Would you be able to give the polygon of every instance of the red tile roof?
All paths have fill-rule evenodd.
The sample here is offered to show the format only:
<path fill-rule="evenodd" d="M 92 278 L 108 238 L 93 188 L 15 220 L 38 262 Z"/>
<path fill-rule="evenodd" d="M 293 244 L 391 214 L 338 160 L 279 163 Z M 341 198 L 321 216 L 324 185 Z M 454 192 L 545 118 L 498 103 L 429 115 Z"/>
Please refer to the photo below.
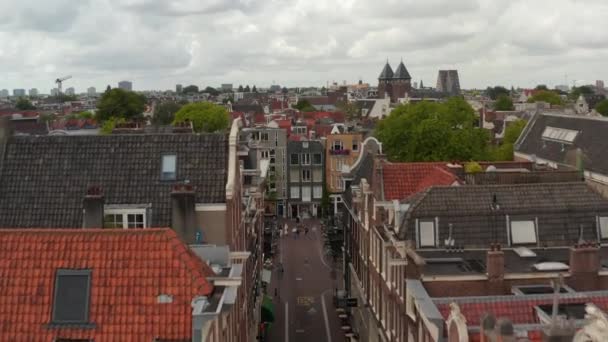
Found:
<path fill-rule="evenodd" d="M 275 121 L 278 125 L 279 128 L 288 130 L 287 131 L 288 136 L 291 131 L 291 129 L 292 123 L 291 125 L 291 120 L 287 119 L 283 119 L 281 120 L 275 120 Z"/>
<path fill-rule="evenodd" d="M 175 340 L 191 340 L 192 330 L 191 300 L 196 297 L 209 295 L 214 287 L 206 278 L 214 273 L 203 261 L 196 257 L 171 229 L 147 229 L 143 230 L 101 229 L 82 230 L 54 229 L 9 229 L 0 231 L 0 318 L 0 341 L 51 341 L 56 337 L 76 339 L 93 339 L 97 342 L 126 341 L 151 341 L 155 338 Z M 88 269 L 92 271 L 89 313 L 89 319 L 96 327 L 85 329 L 74 327 L 67 328 L 47 327 L 51 320 L 56 269 Z M 157 304 L 157 297 L 162 294 L 173 296 L 173 303 Z"/>
<path fill-rule="evenodd" d="M 439 185 L 450 185 L 457 181 L 457 177 L 447 170 L 447 162 L 430 162 L 426 163 L 385 163 L 382 170 L 383 174 L 384 200 L 401 200 L 426 189 L 426 188 Z"/>
<path fill-rule="evenodd" d="M 513 324 L 536 324 L 540 323 L 534 307 L 540 305 L 552 305 L 552 296 L 535 297 L 535 299 L 525 298 L 530 296 L 512 296 L 508 299 L 488 297 L 482 301 L 473 301 L 465 302 L 467 299 L 455 300 L 458 304 L 462 314 L 466 317 L 467 325 L 471 327 L 479 326 L 483 314 L 490 313 L 498 318 L 503 317 L 510 319 Z M 608 298 L 605 294 L 591 295 L 587 296 L 580 292 L 578 297 L 572 296 L 568 298 L 560 298 L 559 304 L 574 303 L 581 303 L 583 304 L 592 303 L 605 312 L 608 308 Z M 448 319 L 450 312 L 449 304 L 436 304 L 443 318 Z"/>

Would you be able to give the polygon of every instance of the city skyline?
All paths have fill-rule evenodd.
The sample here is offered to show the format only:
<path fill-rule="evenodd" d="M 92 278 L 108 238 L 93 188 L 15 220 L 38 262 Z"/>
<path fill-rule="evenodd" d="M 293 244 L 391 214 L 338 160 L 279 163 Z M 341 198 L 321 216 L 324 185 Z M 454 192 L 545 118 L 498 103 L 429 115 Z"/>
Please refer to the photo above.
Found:
<path fill-rule="evenodd" d="M 109 84 L 115 87 L 120 80 L 132 80 L 134 90 L 159 90 L 174 89 L 176 84 L 220 87 L 221 82 L 266 87 L 273 83 L 288 86 L 321 86 L 334 81 L 353 83 L 360 79 L 371 84 L 376 84 L 379 67 L 388 59 L 394 68 L 402 58 L 415 81 L 435 85 L 439 69 L 459 69 L 462 88 L 482 88 L 493 85 L 532 87 L 538 84 L 587 84 L 606 77 L 599 73 L 608 54 L 608 32 L 601 16 L 608 4 L 595 0 L 583 3 L 572 0 L 526 2 L 522 0 L 506 3 L 494 0 L 471 0 L 461 1 L 433 0 L 422 3 L 411 1 L 345 1 L 338 4 L 329 4 L 322 1 L 285 1 L 279 6 L 274 2 L 250 0 L 182 1 L 153 1 L 111 0 L 73 3 L 65 0 L 47 4 L 27 0 L 11 6 L 12 11 L 1 14 L 0 37 L 0 89 L 35 88 L 46 94 L 54 85 L 54 80 L 65 75 L 75 75 L 65 86 L 83 90 L 91 86 L 102 89 Z"/>

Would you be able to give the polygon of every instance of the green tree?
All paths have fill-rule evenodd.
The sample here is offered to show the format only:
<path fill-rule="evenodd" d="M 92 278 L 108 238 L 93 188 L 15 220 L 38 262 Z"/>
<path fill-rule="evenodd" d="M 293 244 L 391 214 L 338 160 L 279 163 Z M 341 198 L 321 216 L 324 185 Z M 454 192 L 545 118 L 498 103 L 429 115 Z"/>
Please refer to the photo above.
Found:
<path fill-rule="evenodd" d="M 248 93 L 252 91 L 251 90 L 249 86 L 250 85 L 246 85 L 245 89 L 244 87 L 244 92 Z"/>
<path fill-rule="evenodd" d="M 509 96 L 505 95 L 500 95 L 494 104 L 494 109 L 500 111 L 510 111 L 514 110 L 514 106 L 512 100 Z"/>
<path fill-rule="evenodd" d="M 483 168 L 481 167 L 479 163 L 475 162 L 469 162 L 464 164 L 466 165 L 464 166 L 466 174 L 467 173 L 478 173 L 483 172 Z"/>
<path fill-rule="evenodd" d="M 562 99 L 557 93 L 550 91 L 541 90 L 528 99 L 528 103 L 540 102 L 544 102 L 548 103 L 552 105 L 563 105 L 563 102 L 564 103 Z"/>
<path fill-rule="evenodd" d="M 199 91 L 199 90 L 198 86 L 194 85 L 190 85 L 182 89 L 182 93 L 187 94 L 198 93 Z"/>
<path fill-rule="evenodd" d="M 509 90 L 504 87 L 500 86 L 496 86 L 494 87 L 488 87 L 486 90 L 486 95 L 492 99 L 493 100 L 495 100 L 502 95 L 509 96 L 510 94 Z"/>
<path fill-rule="evenodd" d="M 165 102 L 160 104 L 156 106 L 155 111 L 153 115 L 152 122 L 155 125 L 168 125 L 172 123 L 177 112 L 182 107 L 183 103 L 181 104 L 171 101 L 169 102 Z"/>
<path fill-rule="evenodd" d="M 289 90 L 285 87 L 282 88 L 282 93 L 284 94 L 288 94 Z"/>
<path fill-rule="evenodd" d="M 394 109 L 389 116 L 378 123 L 376 130 L 376 135 L 383 144 L 383 148 L 391 160 L 408 162 L 417 161 L 472 160 L 482 160 L 486 158 L 489 136 L 486 131 L 475 127 L 475 124 L 478 120 L 472 107 L 463 99 L 455 97 L 443 103 L 429 102 L 425 101 L 414 104 L 404 104 Z"/>
<path fill-rule="evenodd" d="M 237 88 L 237 92 L 244 92 L 244 89 L 242 85 L 239 85 L 238 90 Z"/>
<path fill-rule="evenodd" d="M 15 107 L 20 110 L 33 110 L 37 108 L 32 104 L 30 100 L 24 97 L 20 97 L 17 101 Z"/>
<path fill-rule="evenodd" d="M 256 87 L 255 84 L 252 88 L 252 92 L 255 93 L 257 93 L 258 92 Z"/>
<path fill-rule="evenodd" d="M 293 107 L 293 108 L 306 112 L 315 111 L 316 109 L 311 105 L 309 101 L 305 99 L 300 99 Z"/>
<path fill-rule="evenodd" d="M 104 93 L 99 102 L 97 107 L 98 109 L 96 117 L 98 122 L 102 123 L 113 117 L 118 118 L 123 118 L 127 120 L 130 120 L 142 118 L 142 114 L 145 108 L 145 97 L 140 94 L 118 88 L 114 88 Z"/>
<path fill-rule="evenodd" d="M 174 124 L 182 123 L 188 120 L 193 123 L 195 132 L 214 132 L 228 129 L 230 122 L 229 116 L 225 107 L 208 102 L 199 102 L 185 105 L 175 114 Z"/>
<path fill-rule="evenodd" d="M 547 86 L 542 84 L 541 85 L 537 85 L 535 88 L 535 90 L 542 90 L 547 91 L 549 90 Z"/>
<path fill-rule="evenodd" d="M 114 129 L 118 124 L 122 124 L 126 122 L 127 121 L 123 118 L 110 117 L 109 119 L 108 119 L 102 124 L 101 131 L 102 134 L 111 134 Z"/>
<path fill-rule="evenodd" d="M 503 143 L 510 144 L 514 144 L 517 140 L 521 134 L 527 123 L 527 121 L 525 120 L 517 120 L 507 125 L 507 127 L 505 130 L 504 138 L 503 139 Z"/>
<path fill-rule="evenodd" d="M 362 113 L 361 112 L 361 108 L 360 108 L 354 103 L 346 101 L 340 101 L 336 103 L 336 108 L 340 111 L 344 113 L 349 120 L 352 120 L 360 118 Z"/>
<path fill-rule="evenodd" d="M 569 99 L 576 101 L 579 97 L 581 95 L 590 95 L 594 93 L 593 89 L 591 87 L 587 86 L 583 86 L 579 87 L 573 87 L 570 93 Z"/>
<path fill-rule="evenodd" d="M 208 86 L 201 92 L 206 93 L 207 93 L 212 96 L 217 96 L 221 93 L 219 91 L 212 87 Z"/>
<path fill-rule="evenodd" d="M 505 130 L 505 133 L 502 142 L 500 146 L 491 146 L 489 149 L 488 160 L 501 161 L 512 161 L 514 157 L 514 145 L 517 140 L 521 134 L 527 123 L 527 121 L 523 120 L 517 120 L 517 121 L 510 123 Z"/>
<path fill-rule="evenodd" d="M 76 114 L 76 118 L 81 119 L 93 119 L 94 117 L 93 113 L 89 111 L 83 111 Z"/>
<path fill-rule="evenodd" d="M 600 102 L 596 105 L 595 110 L 603 116 L 608 116 L 608 99 Z"/>

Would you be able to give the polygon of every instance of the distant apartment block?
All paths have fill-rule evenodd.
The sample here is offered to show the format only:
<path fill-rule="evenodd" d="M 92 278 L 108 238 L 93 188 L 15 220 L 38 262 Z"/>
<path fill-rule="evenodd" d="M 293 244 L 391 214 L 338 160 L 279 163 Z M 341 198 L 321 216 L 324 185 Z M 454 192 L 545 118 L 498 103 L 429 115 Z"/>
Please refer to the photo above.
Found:
<path fill-rule="evenodd" d="M 122 81 L 118 83 L 118 88 L 125 90 L 132 91 L 132 82 L 128 81 Z"/>
<path fill-rule="evenodd" d="M 183 89 L 183 88 L 182 84 L 177 84 L 175 88 L 176 89 L 176 93 L 181 93 Z"/>
<path fill-rule="evenodd" d="M 450 95 L 460 95 L 461 91 L 458 72 L 457 70 L 440 70 L 438 75 L 437 86 L 437 91 L 447 93 Z"/>
<path fill-rule="evenodd" d="M 38 96 L 38 90 L 35 88 L 31 88 L 29 91 L 29 96 Z"/>
<path fill-rule="evenodd" d="M 87 88 L 87 93 L 89 96 L 93 96 L 96 95 L 96 88 L 94 87 L 91 87 Z"/>
<path fill-rule="evenodd" d="M 26 96 L 26 90 L 24 89 L 14 89 L 13 92 L 13 96 L 17 97 L 21 97 Z"/>
<path fill-rule="evenodd" d="M 66 89 L 65 92 L 66 95 L 71 95 L 69 96 L 75 95 L 76 91 L 75 93 L 75 89 L 74 87 L 70 87 Z"/>
<path fill-rule="evenodd" d="M 232 91 L 233 89 L 233 84 L 221 84 L 221 90 L 224 91 Z"/>
<path fill-rule="evenodd" d="M 9 91 L 7 89 L 3 89 L 1 90 L 0 91 L 0 98 L 4 98 L 9 97 Z"/>
<path fill-rule="evenodd" d="M 57 88 L 52 88 L 50 92 L 51 96 L 58 96 L 59 94 L 59 89 Z"/>

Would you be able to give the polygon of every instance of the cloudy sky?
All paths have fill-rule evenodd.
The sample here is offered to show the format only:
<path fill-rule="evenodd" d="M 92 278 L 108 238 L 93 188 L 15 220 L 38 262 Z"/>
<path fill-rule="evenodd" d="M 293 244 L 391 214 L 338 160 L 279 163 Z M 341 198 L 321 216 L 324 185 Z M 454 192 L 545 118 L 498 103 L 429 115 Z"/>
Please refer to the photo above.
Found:
<path fill-rule="evenodd" d="M 333 81 L 354 82 L 360 78 L 374 84 L 387 58 L 395 69 L 402 57 L 415 81 L 423 80 L 426 85 L 436 84 L 437 69 L 458 68 L 462 86 L 468 88 L 499 84 L 507 86 L 531 86 L 542 83 L 552 86 L 556 84 L 590 82 L 608 77 L 608 0 L 602 0 L 231 0 L 0 0 L 0 89 L 36 87 L 48 94 L 55 78 L 66 75 L 75 76 L 63 86 L 74 86 L 78 92 L 91 85 L 100 89 L 124 79 L 133 81 L 135 89 L 172 89 L 176 83 L 218 86 L 222 83 L 267 86 L 274 82 L 289 86 L 323 85 Z"/>

